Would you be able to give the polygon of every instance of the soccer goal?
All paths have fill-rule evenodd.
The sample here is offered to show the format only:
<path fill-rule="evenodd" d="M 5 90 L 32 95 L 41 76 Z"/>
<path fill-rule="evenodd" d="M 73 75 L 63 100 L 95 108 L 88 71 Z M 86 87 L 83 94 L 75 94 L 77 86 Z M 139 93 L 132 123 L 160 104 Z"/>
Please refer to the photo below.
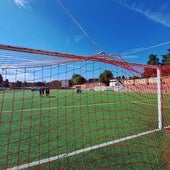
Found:
<path fill-rule="evenodd" d="M 170 108 L 169 104 L 170 100 L 170 81 L 169 66 L 153 66 L 130 63 L 126 62 L 121 55 L 112 55 L 101 52 L 97 54 L 89 56 L 85 56 L 34 49 L 4 45 L 0 45 L 0 165 L 1 169 L 15 170 L 22 169 L 155 169 L 170 169 Z"/>

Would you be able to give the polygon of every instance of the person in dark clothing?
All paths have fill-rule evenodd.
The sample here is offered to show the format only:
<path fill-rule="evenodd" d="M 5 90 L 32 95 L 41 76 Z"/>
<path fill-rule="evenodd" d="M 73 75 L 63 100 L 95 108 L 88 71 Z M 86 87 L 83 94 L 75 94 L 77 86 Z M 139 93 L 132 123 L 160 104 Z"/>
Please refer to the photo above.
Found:
<path fill-rule="evenodd" d="M 48 87 L 46 87 L 45 92 L 46 92 L 46 96 L 49 96 L 50 91 Z"/>
<path fill-rule="evenodd" d="M 42 97 L 44 97 L 44 95 L 45 87 L 42 87 Z"/>
<path fill-rule="evenodd" d="M 39 90 L 39 94 L 41 98 L 42 96 L 42 88 L 40 86 Z"/>

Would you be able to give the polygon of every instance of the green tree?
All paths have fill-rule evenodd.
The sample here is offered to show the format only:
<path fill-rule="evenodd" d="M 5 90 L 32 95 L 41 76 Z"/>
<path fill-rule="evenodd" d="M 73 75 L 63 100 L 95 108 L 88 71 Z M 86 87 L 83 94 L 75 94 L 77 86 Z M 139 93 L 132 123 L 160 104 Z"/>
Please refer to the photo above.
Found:
<path fill-rule="evenodd" d="M 152 68 L 145 67 L 144 70 L 143 74 L 142 72 L 142 77 L 146 77 L 146 78 L 150 77 L 154 77 L 158 74 L 157 73 L 156 69 L 152 69 Z M 147 62 L 148 65 L 160 65 L 159 58 L 158 59 L 157 55 L 151 54 L 150 53 L 149 58 Z"/>
<path fill-rule="evenodd" d="M 158 55 L 150 54 L 149 59 L 147 63 L 149 65 L 159 65 L 160 64 L 159 59 L 157 56 Z"/>
<path fill-rule="evenodd" d="M 7 78 L 4 83 L 4 87 L 9 87 L 9 80 Z"/>
<path fill-rule="evenodd" d="M 100 74 L 99 79 L 99 81 L 105 83 L 108 87 L 109 85 L 110 79 L 114 78 L 113 77 L 113 75 L 111 71 L 107 70 L 104 71 L 104 72 Z"/>
<path fill-rule="evenodd" d="M 40 81 L 36 83 L 36 86 L 45 86 L 45 83 L 44 82 L 40 82 Z"/>
<path fill-rule="evenodd" d="M 170 63 L 170 49 L 168 49 L 168 53 L 166 55 L 162 55 L 162 73 L 161 71 L 162 76 L 165 76 L 170 75 L 170 65 L 169 67 Z"/>
<path fill-rule="evenodd" d="M 168 53 L 166 55 L 162 55 L 162 65 L 165 65 L 170 64 L 170 49 L 168 49 Z"/>
<path fill-rule="evenodd" d="M 71 79 L 71 84 L 74 85 L 82 84 L 86 82 L 86 79 L 82 76 L 79 74 L 73 74 L 73 75 Z"/>

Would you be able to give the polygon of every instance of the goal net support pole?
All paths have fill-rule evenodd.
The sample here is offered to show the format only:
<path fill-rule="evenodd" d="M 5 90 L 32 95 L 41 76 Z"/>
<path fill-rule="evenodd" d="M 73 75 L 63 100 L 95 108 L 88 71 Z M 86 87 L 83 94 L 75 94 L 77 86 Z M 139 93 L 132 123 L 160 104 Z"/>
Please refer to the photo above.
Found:
<path fill-rule="evenodd" d="M 162 124 L 162 102 L 161 87 L 161 72 L 159 68 L 157 68 L 157 89 L 158 103 L 158 127 L 161 131 L 163 125 Z"/>

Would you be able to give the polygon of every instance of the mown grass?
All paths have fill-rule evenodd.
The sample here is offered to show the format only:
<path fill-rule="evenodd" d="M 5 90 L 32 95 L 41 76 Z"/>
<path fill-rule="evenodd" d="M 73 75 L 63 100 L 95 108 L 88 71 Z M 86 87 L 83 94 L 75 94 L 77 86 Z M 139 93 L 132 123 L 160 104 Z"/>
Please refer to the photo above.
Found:
<path fill-rule="evenodd" d="M 84 91 L 81 95 L 72 90 L 52 90 L 50 96 L 40 98 L 38 92 L 24 91 L 6 91 L 0 93 L 0 106 L 1 110 L 0 121 L 0 165 L 1 169 L 12 167 L 66 153 L 85 148 L 124 137 L 151 130 L 157 129 L 158 125 L 157 110 L 157 98 L 156 94 L 138 93 L 99 92 L 93 91 Z M 64 158 L 45 164 L 41 164 L 29 169 L 39 168 L 46 169 L 134 169 L 166 169 L 167 164 L 165 148 L 169 146 L 163 143 L 169 138 L 169 134 L 165 131 L 155 132 L 155 133 L 143 136 L 95 150 Z M 168 107 L 163 110 L 168 120 L 169 120 L 168 112 L 170 111 Z M 165 123 L 168 125 L 168 121 Z"/>

